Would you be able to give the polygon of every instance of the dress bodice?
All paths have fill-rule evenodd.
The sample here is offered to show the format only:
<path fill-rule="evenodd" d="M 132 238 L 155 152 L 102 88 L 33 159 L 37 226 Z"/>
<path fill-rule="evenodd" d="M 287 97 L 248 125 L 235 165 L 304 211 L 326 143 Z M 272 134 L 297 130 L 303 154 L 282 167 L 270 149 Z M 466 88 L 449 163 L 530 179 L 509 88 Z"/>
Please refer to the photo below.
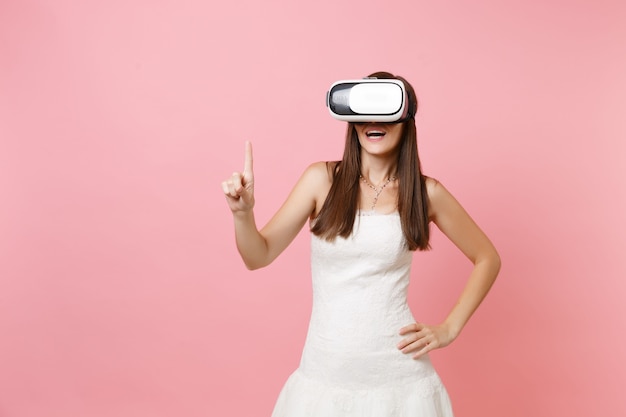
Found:
<path fill-rule="evenodd" d="M 330 326 L 329 321 L 337 321 L 337 325 L 348 326 L 353 329 L 363 325 L 371 326 L 378 324 L 383 326 L 391 324 L 385 320 L 386 316 L 396 316 L 398 311 L 406 309 L 406 298 L 411 266 L 412 254 L 406 247 L 398 212 L 386 215 L 378 214 L 361 214 L 356 217 L 353 233 L 347 238 L 337 238 L 331 242 L 312 235 L 311 248 L 311 262 L 314 299 L 313 316 L 314 320 L 323 321 L 325 326 Z"/>

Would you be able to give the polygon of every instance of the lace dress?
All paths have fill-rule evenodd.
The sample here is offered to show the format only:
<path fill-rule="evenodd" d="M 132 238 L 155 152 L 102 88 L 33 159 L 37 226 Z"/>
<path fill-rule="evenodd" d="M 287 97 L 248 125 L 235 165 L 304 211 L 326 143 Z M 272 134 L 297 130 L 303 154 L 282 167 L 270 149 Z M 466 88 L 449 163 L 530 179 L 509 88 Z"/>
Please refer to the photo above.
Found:
<path fill-rule="evenodd" d="M 370 212 L 357 216 L 352 234 L 348 239 L 338 238 L 332 243 L 311 235 L 311 262 L 313 285 L 313 308 L 306 341 L 299 368 L 291 374 L 279 395 L 272 417 L 452 417 L 452 409 L 448 395 L 428 356 L 415 361 L 410 354 L 404 354 L 395 347 L 403 337 L 398 334 L 400 328 L 415 321 L 407 304 L 407 293 L 412 255 L 405 247 L 398 213 L 383 215 Z"/>

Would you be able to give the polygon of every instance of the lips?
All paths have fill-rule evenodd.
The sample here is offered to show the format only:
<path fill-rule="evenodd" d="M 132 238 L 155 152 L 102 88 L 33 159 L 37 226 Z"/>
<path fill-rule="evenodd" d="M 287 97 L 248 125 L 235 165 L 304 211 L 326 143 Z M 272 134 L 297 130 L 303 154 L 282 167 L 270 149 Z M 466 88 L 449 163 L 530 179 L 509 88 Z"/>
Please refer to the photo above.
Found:
<path fill-rule="evenodd" d="M 386 132 L 381 130 L 371 129 L 369 131 L 368 129 L 365 133 L 368 138 L 381 138 L 385 136 Z"/>

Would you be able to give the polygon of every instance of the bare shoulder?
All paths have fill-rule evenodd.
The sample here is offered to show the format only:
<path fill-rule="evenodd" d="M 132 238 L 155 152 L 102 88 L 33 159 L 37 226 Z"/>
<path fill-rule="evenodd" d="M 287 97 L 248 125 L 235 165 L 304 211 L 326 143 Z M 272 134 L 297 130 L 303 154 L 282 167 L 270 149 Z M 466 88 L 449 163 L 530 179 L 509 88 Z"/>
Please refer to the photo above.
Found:
<path fill-rule="evenodd" d="M 325 201 L 332 184 L 333 174 L 337 164 L 336 162 L 327 162 L 321 161 L 313 163 L 306 168 L 301 180 L 314 195 L 315 203 L 315 208 L 313 216 L 317 215 L 321 209 Z"/>
<path fill-rule="evenodd" d="M 440 181 L 432 177 L 425 177 L 425 181 L 427 193 L 428 195 L 429 203 L 433 203 L 436 200 L 441 197 L 443 193 L 447 192 L 447 191 Z"/>
<path fill-rule="evenodd" d="M 452 204 L 459 204 L 452 195 L 440 181 L 431 177 L 426 177 L 425 183 L 428 196 L 429 216 L 430 220 L 435 220 L 438 213 L 450 206 Z"/>
<path fill-rule="evenodd" d="M 311 189 L 324 192 L 326 194 L 332 184 L 334 167 L 337 163 L 321 161 L 313 163 L 307 167 L 302 175 L 301 182 L 304 182 Z"/>
<path fill-rule="evenodd" d="M 309 165 L 304 172 L 303 177 L 308 177 L 311 181 L 318 182 L 321 184 L 328 183 L 332 182 L 332 177 L 333 163 L 329 162 L 319 161 Z"/>
<path fill-rule="evenodd" d="M 442 184 L 435 178 L 426 176 L 425 179 L 427 190 L 429 197 L 437 191 L 437 187 Z"/>

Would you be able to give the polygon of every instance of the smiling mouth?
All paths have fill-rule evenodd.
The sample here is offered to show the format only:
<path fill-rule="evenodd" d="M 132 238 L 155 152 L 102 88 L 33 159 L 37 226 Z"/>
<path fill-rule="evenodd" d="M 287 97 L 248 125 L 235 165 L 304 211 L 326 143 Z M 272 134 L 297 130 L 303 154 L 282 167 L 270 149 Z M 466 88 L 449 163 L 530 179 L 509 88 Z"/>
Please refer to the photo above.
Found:
<path fill-rule="evenodd" d="M 382 138 L 386 133 L 382 131 L 368 131 L 365 135 L 369 138 Z"/>

